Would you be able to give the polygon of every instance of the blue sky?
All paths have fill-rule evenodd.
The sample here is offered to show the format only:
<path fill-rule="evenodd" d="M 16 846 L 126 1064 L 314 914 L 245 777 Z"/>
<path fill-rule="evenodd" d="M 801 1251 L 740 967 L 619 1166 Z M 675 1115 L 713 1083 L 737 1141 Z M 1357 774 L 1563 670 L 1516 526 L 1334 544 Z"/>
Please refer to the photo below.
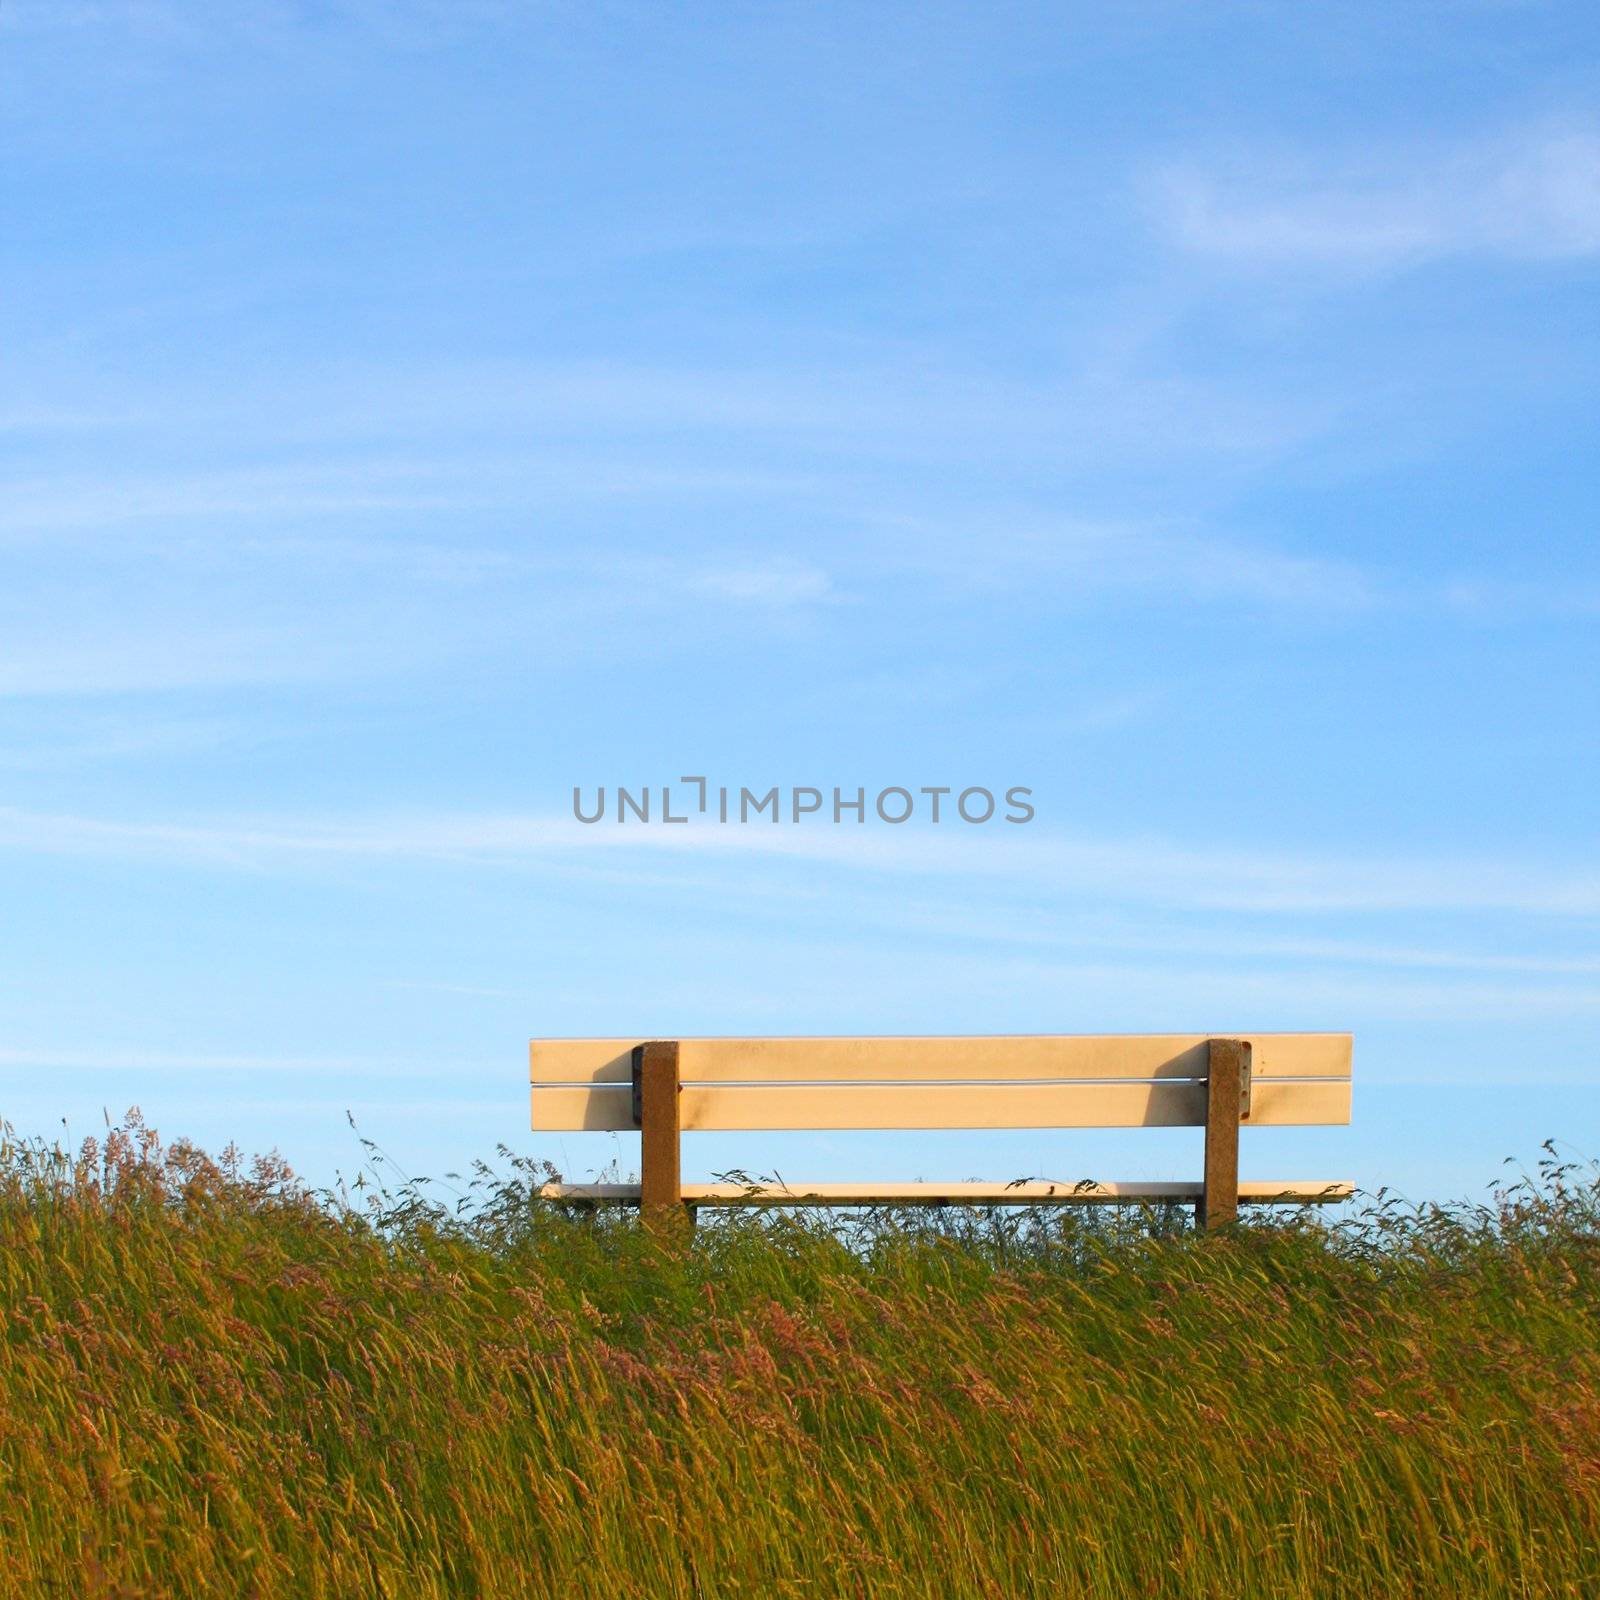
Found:
<path fill-rule="evenodd" d="M 527 1132 L 528 1035 L 1350 1029 L 1357 1036 L 1354 1126 L 1246 1137 L 1247 1176 L 1345 1176 L 1419 1195 L 1471 1194 L 1549 1135 L 1600 1156 L 1600 546 L 1595 538 L 1600 232 L 1600 23 L 1590 5 L 682 6 L 7 0 L 0 22 L 0 1113 L 24 1131 L 85 1133 L 134 1103 L 165 1133 L 279 1149 L 318 1181 L 358 1159 L 345 1109 L 407 1168 L 437 1175 L 504 1141 L 582 1173 L 635 1155 L 627 1139 Z M 703 1136 L 688 1145 L 691 1176 L 737 1166 L 798 1176 L 1194 1176 L 1198 1134 Z M 1038 813 L 1029 826 L 582 828 L 569 818 L 573 785 L 660 784 L 693 772 L 732 785 L 1029 785 Z"/>

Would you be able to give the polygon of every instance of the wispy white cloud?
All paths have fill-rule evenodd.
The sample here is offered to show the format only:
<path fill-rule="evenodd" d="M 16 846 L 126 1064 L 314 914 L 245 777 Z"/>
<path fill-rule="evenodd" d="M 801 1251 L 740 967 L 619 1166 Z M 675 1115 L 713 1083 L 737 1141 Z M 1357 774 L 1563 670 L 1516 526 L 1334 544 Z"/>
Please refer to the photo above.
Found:
<path fill-rule="evenodd" d="M 1515 623 L 1530 618 L 1568 618 L 1600 615 L 1600 582 L 1587 582 L 1573 576 L 1559 583 L 1500 577 L 1462 577 L 1448 581 L 1441 590 L 1440 601 L 1446 610 L 1462 618 L 1483 623 Z"/>
<path fill-rule="evenodd" d="M 6 518 L 144 517 L 169 506 L 180 515 L 275 504 L 284 493 L 337 508 L 445 492 L 461 500 L 526 499 L 530 489 L 588 498 L 752 488 L 790 494 L 839 489 L 864 462 L 893 470 L 1003 461 L 1100 474 L 1120 467 L 1262 460 L 1321 436 L 1340 420 L 1338 409 L 1304 390 L 1220 378 L 1164 363 L 1155 350 L 1110 345 L 1068 353 L 1051 371 L 1025 376 L 871 347 L 848 357 L 782 348 L 754 363 L 484 361 L 331 370 L 309 357 L 276 383 L 229 396 L 181 385 L 110 379 L 90 368 L 72 382 L 19 352 L 13 360 L 17 386 L 48 384 L 49 404 L 35 408 L 40 418 L 57 411 L 76 435 L 98 415 L 107 434 L 216 442 L 248 437 L 258 464 L 118 483 L 92 483 L 56 507 L 21 482 L 8 493 Z M 314 463 L 291 476 L 259 459 L 273 454 Z"/>
<path fill-rule="evenodd" d="M 939 895 L 937 884 L 888 898 L 830 883 L 825 889 L 772 884 L 762 891 L 792 907 L 801 901 L 820 902 L 825 893 L 839 916 L 853 924 L 949 938 L 965 944 L 991 944 L 1038 951 L 1077 949 L 1161 957 L 1251 960 L 1300 971 L 1310 966 L 1325 970 L 1372 968 L 1457 975 L 1474 980 L 1484 974 L 1529 978 L 1600 978 L 1600 955 L 1526 954 L 1477 948 L 1454 949 L 1365 938 L 1307 936 L 1277 922 L 1264 924 L 1254 919 L 1212 920 L 1202 932 L 1156 915 L 1134 915 L 1122 910 L 1072 910 L 1022 903 L 1011 896 L 985 907 Z M 716 880 L 701 876 L 695 886 L 706 897 L 716 894 Z"/>
<path fill-rule="evenodd" d="M 1106 695 L 1085 701 L 1059 715 L 1049 719 L 1059 730 L 1080 732 L 1099 732 L 1126 727 L 1148 719 L 1170 700 L 1169 690 L 1146 688 Z"/>
<path fill-rule="evenodd" d="M 489 511 L 533 513 L 572 495 L 675 497 L 715 492 L 765 504 L 774 493 L 796 496 L 797 482 L 732 476 L 712 484 L 695 472 L 663 473 L 647 481 L 566 462 L 552 478 L 539 463 L 409 462 L 377 458 L 149 477 L 120 476 L 11 483 L 4 488 L 0 535 L 69 552 L 61 536 L 75 533 L 83 543 L 162 552 L 170 560 L 315 563 L 323 568 L 372 566 L 425 580 L 496 577 L 519 573 L 560 580 L 606 573 L 619 582 L 632 577 L 723 601 L 760 604 L 837 600 L 834 576 L 798 552 L 747 554 L 705 548 L 694 559 L 645 551 L 556 549 L 536 540 L 444 540 L 396 531 L 350 532 L 350 516 L 371 513 L 435 514 Z M 1245 599 L 1273 605 L 1364 606 L 1378 597 L 1374 579 L 1350 563 L 1248 543 L 1201 528 L 1131 520 L 1043 519 L 1030 504 L 996 505 L 959 519 L 884 512 L 881 500 L 855 487 L 810 483 L 807 497 L 831 521 L 868 530 L 848 552 L 852 566 L 868 576 L 888 570 L 943 576 L 970 590 L 1048 580 L 1077 591 L 1154 590 L 1193 600 Z"/>
<path fill-rule="evenodd" d="M 1526 1021 L 1600 1017 L 1600 991 L 1591 983 L 1453 981 L 1406 972 L 1340 970 L 1336 967 L 1282 970 L 1247 961 L 1236 963 L 1217 957 L 1178 964 L 1143 961 L 1068 962 L 1015 959 L 993 964 L 991 981 L 1010 993 L 1093 994 L 1098 1003 L 1137 1015 L 1195 1019 L 1203 1027 L 1230 1027 L 1220 1010 L 1309 1026 L 1314 1019 L 1372 1018 L 1455 1023 L 1518 1019 Z M 1529 1079 L 1548 1081 L 1594 1081 L 1588 1060 L 1549 1061 L 1532 1060 L 1518 1063 Z"/>
<path fill-rule="evenodd" d="M 1600 870 L 1590 863 L 1548 866 L 1496 859 L 1429 859 L 1324 856 L 1187 845 L 1159 837 L 1092 839 L 1040 828 L 993 825 L 985 831 L 957 824 L 901 830 L 885 827 L 736 825 L 582 825 L 563 815 L 477 814 L 175 823 L 131 822 L 0 808 L 0 850 L 135 857 L 264 870 L 297 859 L 420 861 L 570 867 L 629 855 L 647 863 L 667 855 L 707 861 L 773 859 L 939 878 L 952 875 L 1173 907 L 1270 913 L 1445 911 L 1584 917 L 1600 916 Z"/>
<path fill-rule="evenodd" d="M 270 468 L 236 469 L 155 477 L 97 472 L 93 481 L 78 479 L 12 482 L 5 487 L 0 533 L 41 537 L 84 528 L 101 531 L 132 523 L 204 521 L 343 515 L 368 512 L 458 510 L 497 502 L 459 483 L 442 487 L 414 463 L 371 461 L 352 465 L 302 463 Z"/>
<path fill-rule="evenodd" d="M 0 771 L 17 772 L 55 771 L 80 766 L 197 751 L 247 738 L 253 745 L 273 736 L 259 725 L 247 730 L 240 721 L 215 718 L 168 719 L 92 717 L 63 723 L 56 705 L 50 726 L 5 727 L 0 733 Z"/>
<path fill-rule="evenodd" d="M 362 821 L 214 822 L 205 824 L 128 822 L 0 809 L 0 847 L 67 855 L 128 856 L 260 869 L 286 857 L 385 858 L 501 862 L 534 856 L 565 839 L 578 838 L 577 824 L 557 819 L 465 816 L 427 819 L 370 819 Z"/>
<path fill-rule="evenodd" d="M 356 1077 L 429 1077 L 480 1066 L 486 1075 L 501 1071 L 499 1064 L 340 1055 L 290 1055 L 168 1050 L 121 1043 L 107 1045 L 87 1044 L 72 1048 L 54 1046 L 0 1045 L 0 1066 L 41 1073 L 65 1072 L 163 1074 L 193 1074 L 214 1078 L 251 1077 L 261 1075 L 306 1075 L 323 1078 L 331 1074 Z"/>
<path fill-rule="evenodd" d="M 98 697 L 404 678 L 446 661 L 471 663 L 523 652 L 530 637 L 569 661 L 605 656 L 640 617 L 692 602 L 701 627 L 737 633 L 765 616 L 839 603 L 849 596 L 816 561 L 708 544 L 666 554 L 574 542 L 564 548 L 536 542 L 274 529 L 201 522 L 190 528 L 163 527 L 133 543 L 115 537 L 109 549 L 51 550 L 31 563 L 32 575 L 0 598 L 0 699 Z"/>
<path fill-rule="evenodd" d="M 1135 521 L 1042 520 L 1025 508 L 999 508 L 963 525 L 920 520 L 908 523 L 899 537 L 897 558 L 909 566 L 940 573 L 967 589 L 1024 587 L 1031 592 L 1098 594 L 1108 590 L 1141 591 L 1183 601 L 1236 601 L 1338 612 L 1367 608 L 1387 598 L 1385 581 L 1353 563 L 1277 549 L 1263 543 L 1249 543 L 1204 529 Z"/>
<path fill-rule="evenodd" d="M 50 540 L 75 532 L 124 539 L 130 527 L 170 545 L 195 538 L 197 524 L 218 544 L 220 526 L 230 544 L 259 536 L 260 525 L 371 514 L 506 511 L 578 501 L 774 494 L 798 496 L 817 486 L 799 475 L 645 461 L 627 453 L 600 460 L 576 451 L 547 456 L 528 450 L 512 459 L 476 443 L 457 451 L 408 456 L 354 455 L 330 459 L 324 450 L 289 449 L 289 459 L 269 466 L 221 466 L 207 470 L 153 473 L 95 467 L 93 473 L 14 479 L 0 486 L 0 533 L 13 541 Z"/>
<path fill-rule="evenodd" d="M 252 685 L 305 683 L 336 677 L 349 679 L 366 675 L 375 665 L 372 640 L 340 628 L 337 613 L 321 628 L 287 620 L 274 625 L 219 626 L 190 615 L 148 615 L 140 627 L 119 619 L 101 626 L 82 625 L 10 635 L 0 656 L 0 697 L 109 696 L 171 691 L 233 689 Z"/>
<path fill-rule="evenodd" d="M 290 0 L 240 0 L 221 14 L 198 14 L 178 0 L 9 0 L 0 14 L 0 30 L 26 35 L 45 35 L 63 31 L 126 32 L 144 41 L 189 41 L 203 31 L 209 35 L 315 35 L 334 20 L 356 24 L 405 42 L 419 44 L 435 39 L 441 31 L 476 21 L 501 19 L 515 13 L 510 0 L 330 0 L 313 7 Z"/>
<path fill-rule="evenodd" d="M 786 606 L 816 602 L 836 598 L 828 573 L 804 562 L 782 560 L 731 566 L 713 566 L 694 572 L 687 584 L 694 593 L 736 603 L 766 606 Z"/>
<path fill-rule="evenodd" d="M 1589 123 L 1575 126 L 1526 128 L 1441 149 L 1387 147 L 1348 155 L 1305 156 L 1297 161 L 1249 153 L 1207 167 L 1193 162 L 1167 168 L 1153 183 L 1159 215 L 1167 232 L 1187 250 L 1249 264 L 1318 263 L 1368 268 L 1402 266 L 1451 255 L 1482 254 L 1529 261 L 1584 257 L 1600 253 L 1600 135 Z"/>

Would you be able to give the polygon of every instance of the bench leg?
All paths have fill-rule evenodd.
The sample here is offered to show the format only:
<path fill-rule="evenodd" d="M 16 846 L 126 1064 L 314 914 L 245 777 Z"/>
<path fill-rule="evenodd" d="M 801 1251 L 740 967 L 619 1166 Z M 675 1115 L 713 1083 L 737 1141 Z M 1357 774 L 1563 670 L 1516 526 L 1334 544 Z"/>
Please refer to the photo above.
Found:
<path fill-rule="evenodd" d="M 635 1071 L 637 1076 L 639 1119 L 641 1130 L 641 1216 L 651 1223 L 671 1214 L 681 1206 L 679 1091 L 679 1047 L 676 1041 L 652 1041 L 635 1048 Z"/>
<path fill-rule="evenodd" d="M 1208 1232 L 1237 1220 L 1238 1198 L 1238 1143 L 1241 1118 L 1247 1114 L 1250 1073 L 1250 1045 L 1243 1040 L 1211 1039 L 1208 1046 L 1207 1117 L 1205 1135 L 1203 1193 L 1197 1208 L 1197 1225 Z"/>

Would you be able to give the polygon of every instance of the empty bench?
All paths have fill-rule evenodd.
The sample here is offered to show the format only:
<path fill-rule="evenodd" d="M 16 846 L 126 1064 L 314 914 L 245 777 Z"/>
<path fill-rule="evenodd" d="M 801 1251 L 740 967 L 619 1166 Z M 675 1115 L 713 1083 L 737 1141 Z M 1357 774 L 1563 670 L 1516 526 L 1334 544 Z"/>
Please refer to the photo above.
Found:
<path fill-rule="evenodd" d="M 1240 1127 L 1336 1125 L 1351 1121 L 1351 1035 L 1262 1033 L 1226 1037 L 1196 1035 L 532 1040 L 530 1048 L 532 1126 L 537 1132 L 638 1130 L 642 1135 L 639 1184 L 550 1183 L 539 1191 L 544 1198 L 581 1203 L 634 1202 L 646 1209 L 733 1204 L 798 1205 L 1120 1203 L 1193 1203 L 1202 1227 L 1232 1222 L 1241 1203 L 1318 1203 L 1348 1199 L 1354 1186 L 1346 1181 L 1246 1181 L 1237 1177 Z M 1199 1181 L 1114 1183 L 974 1182 L 754 1184 L 681 1182 L 681 1133 L 716 1130 L 1090 1129 L 1177 1126 L 1204 1128 L 1203 1171 Z"/>

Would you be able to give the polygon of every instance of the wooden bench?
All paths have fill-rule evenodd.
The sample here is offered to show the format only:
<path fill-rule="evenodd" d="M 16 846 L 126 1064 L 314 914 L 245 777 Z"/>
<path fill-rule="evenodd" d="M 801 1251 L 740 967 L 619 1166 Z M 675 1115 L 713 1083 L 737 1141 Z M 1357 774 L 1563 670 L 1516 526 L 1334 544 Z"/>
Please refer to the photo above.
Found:
<path fill-rule="evenodd" d="M 1349 1181 L 1241 1182 L 1238 1177 L 1239 1127 L 1348 1124 L 1351 1118 L 1351 1035 L 1262 1033 L 1232 1037 L 1182 1035 L 697 1039 L 671 1040 L 583 1039 L 531 1041 L 532 1125 L 535 1131 L 641 1131 L 640 1184 L 548 1183 L 540 1194 L 567 1202 L 634 1202 L 646 1209 L 714 1204 L 812 1205 L 1193 1202 L 1202 1227 L 1232 1222 L 1240 1203 L 1310 1203 L 1346 1200 L 1354 1190 Z M 823 1183 L 802 1185 L 688 1184 L 681 1182 L 680 1133 L 707 1130 L 887 1130 L 1142 1127 L 1204 1127 L 1203 1177 L 1197 1182 L 1079 1183 Z"/>

